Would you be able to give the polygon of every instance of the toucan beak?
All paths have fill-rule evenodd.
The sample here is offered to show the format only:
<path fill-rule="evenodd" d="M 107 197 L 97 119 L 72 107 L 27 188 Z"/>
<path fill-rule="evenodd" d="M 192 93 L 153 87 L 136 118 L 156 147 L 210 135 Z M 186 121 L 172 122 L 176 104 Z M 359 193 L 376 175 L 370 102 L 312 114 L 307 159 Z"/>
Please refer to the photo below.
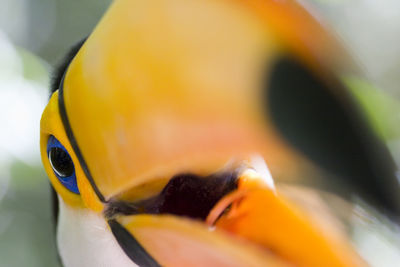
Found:
<path fill-rule="evenodd" d="M 99 199 L 103 201 L 106 218 L 121 247 L 132 260 L 142 266 L 261 266 L 280 265 L 317 266 L 358 266 L 360 262 L 347 241 L 326 231 L 270 185 L 251 166 L 243 167 L 242 163 L 256 153 L 262 155 L 273 173 L 283 177 L 297 177 L 306 174 L 300 170 L 304 159 L 280 138 L 273 126 L 261 100 L 263 75 L 272 65 L 272 59 L 283 50 L 261 17 L 235 1 L 221 1 L 217 4 L 210 1 L 143 1 L 119 0 L 114 2 L 105 16 L 88 39 L 69 67 L 60 94 L 64 117 L 73 133 L 75 149 L 81 151 L 79 155 Z M 304 66 L 310 66 L 317 61 L 309 52 L 311 42 L 286 22 L 278 30 L 302 43 L 295 53 L 301 60 L 308 57 Z M 256 7 L 267 3 L 265 8 L 277 9 L 291 19 L 291 15 L 306 16 L 291 5 L 286 9 L 272 1 L 254 1 Z M 193 216 L 180 210 L 172 212 L 163 194 L 167 194 L 173 203 L 194 209 L 205 206 L 201 215 Z M 309 37 L 324 31 L 307 16 L 303 26 L 310 28 Z M 232 174 L 235 178 L 227 181 L 224 173 Z M 175 193 L 185 196 L 174 202 Z M 185 9 L 193 12 L 196 16 L 189 16 Z M 199 201 L 190 200 L 192 195 L 198 197 Z M 279 19 L 271 12 L 271 19 Z M 212 183 L 202 189 L 208 180 Z"/>
<path fill-rule="evenodd" d="M 139 1 L 116 0 L 73 60 L 66 73 L 60 98 L 66 111 L 64 116 L 70 125 L 77 143 L 96 186 L 106 200 L 131 188 L 147 183 L 151 180 L 167 179 L 181 173 L 189 172 L 201 175 L 209 175 L 224 167 L 233 156 L 239 159 L 254 153 L 266 155 L 271 168 L 285 164 L 294 166 L 294 157 L 277 136 L 264 114 L 264 104 L 261 100 L 263 73 L 270 63 L 270 51 L 265 49 L 272 45 L 261 21 L 251 16 L 239 6 L 227 3 L 220 7 L 222 12 L 215 14 L 215 6 L 201 3 L 196 13 L 199 17 L 196 25 L 187 25 L 192 20 L 181 11 L 182 4 L 194 8 L 191 4 L 179 1 L 168 3 L 169 9 L 163 9 L 157 1 L 144 4 Z M 207 26 L 200 23 L 215 19 L 214 31 L 209 31 Z M 144 17 L 137 12 L 147 12 Z M 177 9 L 178 15 L 171 11 Z"/>
<path fill-rule="evenodd" d="M 188 218 L 170 215 L 151 215 L 147 214 L 126 216 L 118 216 L 109 222 L 111 228 L 120 244 L 127 254 L 136 262 L 144 266 L 205 266 L 308 266 L 325 266 L 328 262 L 330 266 L 361 266 L 361 262 L 343 236 L 337 235 L 325 230 L 298 208 L 265 183 L 261 177 L 257 177 L 256 172 L 247 170 L 238 179 L 238 184 L 237 188 L 221 198 L 209 212 L 205 222 L 194 221 Z"/>

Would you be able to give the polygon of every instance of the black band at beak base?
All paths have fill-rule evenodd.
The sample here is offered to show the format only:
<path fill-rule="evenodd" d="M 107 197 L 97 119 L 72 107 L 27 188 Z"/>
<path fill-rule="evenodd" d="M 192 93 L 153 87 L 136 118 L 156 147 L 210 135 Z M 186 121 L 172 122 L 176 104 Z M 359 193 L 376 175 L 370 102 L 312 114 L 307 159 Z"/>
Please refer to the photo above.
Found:
<path fill-rule="evenodd" d="M 101 202 L 106 202 L 104 197 L 95 183 L 84 158 L 78 145 L 69 122 L 66 110 L 64 99 L 64 95 L 63 88 L 65 76 L 66 72 L 65 72 L 60 84 L 58 95 L 59 110 L 61 119 L 66 133 L 72 147 L 78 159 L 82 169 L 90 183 L 94 191 Z"/>
<path fill-rule="evenodd" d="M 124 227 L 115 220 L 109 220 L 108 223 L 114 236 L 125 253 L 134 263 L 140 266 L 147 267 L 157 267 L 161 266 L 157 262 L 139 243 Z"/>

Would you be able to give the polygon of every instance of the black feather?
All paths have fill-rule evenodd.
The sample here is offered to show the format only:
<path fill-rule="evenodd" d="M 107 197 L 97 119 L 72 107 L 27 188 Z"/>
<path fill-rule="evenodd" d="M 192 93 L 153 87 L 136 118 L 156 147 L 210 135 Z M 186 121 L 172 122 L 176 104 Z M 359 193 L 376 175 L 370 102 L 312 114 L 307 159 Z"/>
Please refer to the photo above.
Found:
<path fill-rule="evenodd" d="M 59 89 L 60 84 L 64 74 L 68 67 L 71 62 L 80 49 L 87 38 L 83 39 L 76 44 L 72 46 L 68 53 L 64 56 L 63 60 L 59 63 L 53 72 L 50 85 L 50 93 L 52 94 Z M 53 187 L 51 185 L 51 198 L 52 204 L 51 202 L 52 213 L 54 224 L 54 230 L 56 233 L 57 229 L 59 212 L 59 204 L 57 194 Z M 57 252 L 60 265 L 63 265 L 59 254 Z"/>
<path fill-rule="evenodd" d="M 50 86 L 50 92 L 51 94 L 55 92 L 60 86 L 61 81 L 67 69 L 71 62 L 78 52 L 86 40 L 88 38 L 84 38 L 70 48 L 70 49 L 63 59 L 57 66 L 54 71 L 52 75 Z"/>
<path fill-rule="evenodd" d="M 63 76 L 65 72 L 72 60 L 78 52 L 87 38 L 84 38 L 76 44 L 71 47 L 71 48 L 63 59 L 58 65 L 54 72 L 53 72 L 50 86 L 51 94 L 55 92 L 58 89 L 61 82 Z M 59 209 L 57 195 L 53 187 L 51 187 L 52 207 L 53 219 L 55 223 L 56 226 L 58 222 L 58 215 Z"/>

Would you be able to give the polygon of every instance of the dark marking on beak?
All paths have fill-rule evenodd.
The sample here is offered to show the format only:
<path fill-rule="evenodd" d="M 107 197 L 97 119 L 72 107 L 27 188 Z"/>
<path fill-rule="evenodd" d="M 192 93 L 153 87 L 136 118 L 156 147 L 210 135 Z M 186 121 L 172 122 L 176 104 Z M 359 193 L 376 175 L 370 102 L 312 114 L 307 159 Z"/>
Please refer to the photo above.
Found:
<path fill-rule="evenodd" d="M 341 81 L 330 75 L 331 81 L 325 80 L 295 58 L 291 57 L 283 57 L 277 61 L 270 74 L 265 88 L 266 96 L 266 105 L 275 125 L 285 139 L 310 159 L 336 177 L 353 186 L 355 191 L 390 213 L 400 215 L 400 187 L 395 175 L 397 168 L 387 148 L 374 133 L 349 91 Z"/>
<path fill-rule="evenodd" d="M 109 220 L 108 223 L 114 236 L 125 253 L 133 262 L 139 266 L 156 267 L 161 266 L 157 262 L 140 244 L 124 227 L 115 220 Z"/>

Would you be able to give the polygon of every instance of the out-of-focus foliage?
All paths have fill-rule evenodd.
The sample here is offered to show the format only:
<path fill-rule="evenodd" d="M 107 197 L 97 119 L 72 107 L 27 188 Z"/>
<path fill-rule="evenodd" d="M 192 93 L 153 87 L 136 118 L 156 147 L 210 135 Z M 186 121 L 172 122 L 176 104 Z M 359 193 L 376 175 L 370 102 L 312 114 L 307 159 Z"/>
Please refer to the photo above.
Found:
<path fill-rule="evenodd" d="M 400 99 L 399 77 L 400 77 L 400 62 L 399 58 L 400 52 L 400 2 L 397 0 L 300 0 L 300 2 L 312 3 L 311 5 L 321 11 L 321 17 L 328 23 L 339 36 L 352 55 L 367 74 L 369 80 L 373 81 L 379 89 L 387 92 L 398 99 Z"/>
<path fill-rule="evenodd" d="M 9 41 L 4 34 L 0 34 L 0 53 L 1 57 L 0 76 L 0 123 L 2 127 L 0 133 L 0 266 L 57 266 L 56 252 L 52 228 L 50 209 L 49 186 L 38 157 L 38 136 L 40 114 L 47 97 L 46 89 L 48 82 L 48 65 L 32 54 L 22 49 L 16 49 Z"/>
<path fill-rule="evenodd" d="M 39 124 L 40 116 L 48 97 L 48 88 L 49 72 L 71 45 L 88 35 L 112 0 L 0 0 L 0 267 L 5 266 L 57 267 L 58 265 L 50 205 L 49 185 L 39 159 Z M 372 83 L 349 78 L 348 83 L 364 108 L 377 131 L 388 143 L 394 155 L 400 160 L 400 87 L 400 1 L 394 0 L 300 0 L 308 5 L 317 9 L 319 14 L 343 41 L 367 74 Z M 376 248 L 367 246 L 371 239 L 379 239 L 379 235 L 365 228 L 360 227 L 354 234 L 359 242 L 362 254 L 369 255 Z M 393 261 L 396 256 L 388 247 L 379 257 Z M 376 257 L 371 260 L 377 266 L 386 266 Z M 384 229 L 374 229 L 378 233 L 386 233 Z"/>
<path fill-rule="evenodd" d="M 347 84 L 352 90 L 352 92 L 367 115 L 378 134 L 385 140 L 393 140 L 400 139 L 400 102 L 398 99 L 391 97 L 364 80 L 362 80 L 355 78 L 350 78 L 346 80 Z"/>
<path fill-rule="evenodd" d="M 48 99 L 48 87 L 51 69 L 73 43 L 87 35 L 92 29 L 111 1 L 92 1 L 82 0 L 64 1 L 56 0 L 0 0 L 0 142 L 0 267 L 18 266 L 59 267 L 54 236 L 54 228 L 51 210 L 50 187 L 39 158 L 39 124 L 41 113 Z"/>

